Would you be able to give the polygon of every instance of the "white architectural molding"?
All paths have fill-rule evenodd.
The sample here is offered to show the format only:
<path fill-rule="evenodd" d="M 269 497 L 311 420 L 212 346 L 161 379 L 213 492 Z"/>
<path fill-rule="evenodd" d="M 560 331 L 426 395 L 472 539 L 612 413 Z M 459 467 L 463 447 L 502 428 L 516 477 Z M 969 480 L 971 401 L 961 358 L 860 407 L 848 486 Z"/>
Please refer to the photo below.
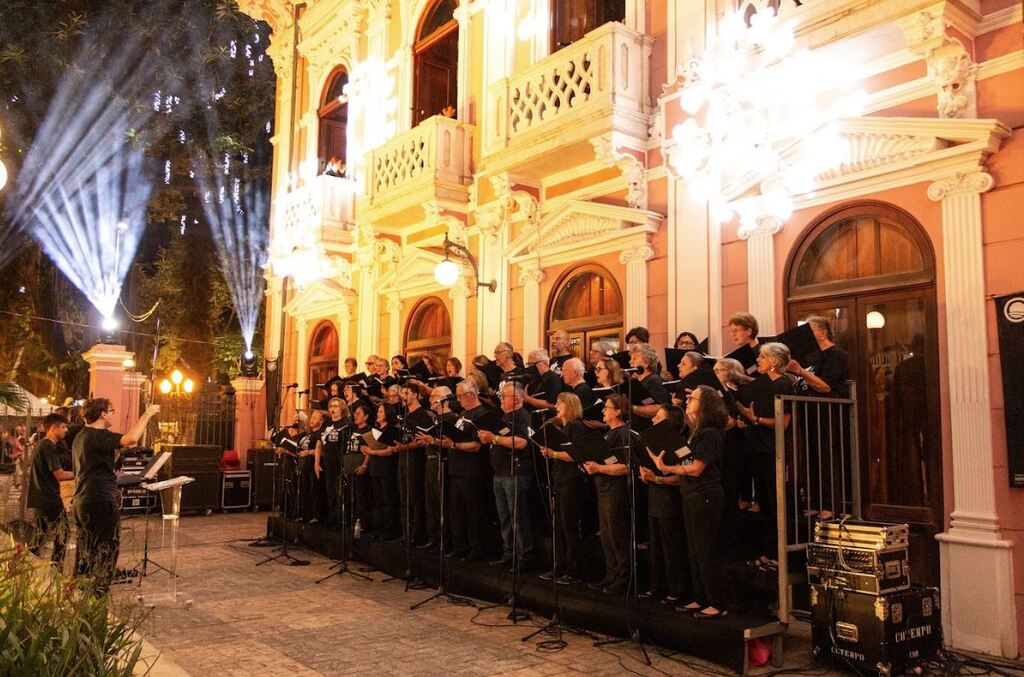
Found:
<path fill-rule="evenodd" d="M 504 253 L 513 264 L 535 259 L 543 266 L 554 265 L 582 260 L 603 254 L 620 252 L 631 246 L 648 244 L 664 218 L 660 214 L 621 206 L 590 202 L 572 201 L 560 205 L 549 213 L 540 218 L 536 228 L 526 229 L 510 244 Z"/>
<path fill-rule="evenodd" d="M 949 398 L 954 506 L 948 531 L 938 535 L 942 556 L 943 617 L 947 640 L 952 646 L 1008 656 L 1017 656 L 1010 541 L 1000 539 L 995 492 L 990 383 L 987 351 L 986 308 L 981 200 L 980 195 L 994 187 L 993 177 L 982 171 L 955 174 L 930 185 L 927 192 L 929 199 L 940 202 L 942 210 L 946 337 L 949 358 L 948 393 Z"/>
<path fill-rule="evenodd" d="M 388 340 L 388 355 L 395 355 L 402 352 L 401 321 L 402 301 L 401 297 L 396 294 L 388 294 L 386 297 L 386 309 L 389 317 L 388 322 L 389 331 Z"/>
<path fill-rule="evenodd" d="M 965 46 L 956 38 L 947 33 L 948 27 L 954 27 L 971 38 L 975 34 L 980 17 L 973 11 L 966 9 L 958 3 L 943 1 L 932 6 L 901 18 L 897 22 L 902 30 L 909 50 L 924 57 L 928 67 L 928 77 L 938 98 L 937 111 L 941 118 L 977 118 L 975 83 L 977 68 Z"/>
<path fill-rule="evenodd" d="M 468 364 L 470 357 L 468 353 L 468 334 L 467 330 L 468 318 L 468 299 L 471 295 L 471 291 L 465 277 L 463 275 L 456 284 L 449 290 L 448 295 L 452 305 L 452 315 L 451 354 L 459 358 L 463 364 Z"/>
<path fill-rule="evenodd" d="M 309 320 L 305 317 L 296 317 L 295 321 L 297 334 L 296 343 L 296 373 L 295 382 L 299 383 L 296 392 L 309 389 L 308 376 L 308 364 L 309 342 L 308 332 Z"/>
<path fill-rule="evenodd" d="M 292 318 L 310 321 L 325 318 L 334 318 L 345 304 L 351 304 L 356 295 L 352 289 L 346 287 L 334 280 L 319 280 L 306 285 L 293 295 L 284 308 L 285 313 Z"/>
<path fill-rule="evenodd" d="M 607 167 L 616 167 L 621 172 L 626 185 L 626 203 L 631 207 L 645 210 L 647 206 L 647 182 L 645 165 L 636 156 L 624 150 L 613 134 L 606 134 L 590 139 L 590 143 L 593 147 L 597 161 Z"/>
<path fill-rule="evenodd" d="M 625 266 L 626 272 L 625 297 L 623 301 L 624 316 L 623 320 L 626 327 L 647 326 L 648 306 L 647 262 L 653 258 L 655 253 L 653 247 L 647 242 L 642 242 L 622 250 L 618 258 L 619 262 Z"/>
<path fill-rule="evenodd" d="M 521 347 L 525 350 L 530 350 L 544 345 L 541 320 L 542 315 L 540 285 L 546 275 L 536 263 L 523 262 L 519 266 L 518 283 L 523 289 L 523 333 Z"/>
<path fill-rule="evenodd" d="M 783 225 L 782 220 L 774 217 L 759 218 L 754 229 L 740 229 L 739 237 L 747 242 L 747 259 L 748 311 L 758 318 L 759 333 L 766 335 L 775 335 L 777 331 L 775 319 L 776 313 L 776 299 L 774 235 L 780 231 Z"/>

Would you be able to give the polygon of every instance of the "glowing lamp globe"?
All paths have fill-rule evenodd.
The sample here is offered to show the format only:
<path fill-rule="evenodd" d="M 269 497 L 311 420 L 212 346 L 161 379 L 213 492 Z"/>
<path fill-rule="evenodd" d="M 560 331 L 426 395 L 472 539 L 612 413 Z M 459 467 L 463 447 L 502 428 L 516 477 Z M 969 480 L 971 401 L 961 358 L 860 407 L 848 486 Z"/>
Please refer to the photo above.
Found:
<path fill-rule="evenodd" d="M 43 396 L 40 400 L 41 404 L 46 405 L 48 404 L 48 398 L 44 397 Z"/>
<path fill-rule="evenodd" d="M 170 381 L 166 379 L 164 379 L 160 382 L 159 386 L 161 393 L 165 394 L 169 394 L 172 388 L 172 385 Z"/>
<path fill-rule="evenodd" d="M 185 379 L 183 385 L 183 389 L 186 394 L 191 394 L 194 389 L 194 382 L 190 379 Z"/>
<path fill-rule="evenodd" d="M 134 369 L 136 365 L 135 361 L 131 358 L 127 358 L 122 362 L 122 366 L 126 369 Z"/>
<path fill-rule="evenodd" d="M 0 161 L 0 190 L 2 190 L 6 184 L 8 175 L 4 162 Z"/>
<path fill-rule="evenodd" d="M 180 385 L 184 378 L 183 373 L 176 369 L 171 373 L 171 381 L 176 385 Z"/>
<path fill-rule="evenodd" d="M 445 287 L 450 287 L 455 284 L 458 279 L 460 272 L 458 265 L 449 259 L 445 259 L 438 263 L 435 269 L 435 278 L 438 283 Z"/>
<path fill-rule="evenodd" d="M 875 311 L 869 311 L 866 316 L 866 324 L 868 329 L 879 329 L 885 327 L 885 317 L 881 312 Z"/>

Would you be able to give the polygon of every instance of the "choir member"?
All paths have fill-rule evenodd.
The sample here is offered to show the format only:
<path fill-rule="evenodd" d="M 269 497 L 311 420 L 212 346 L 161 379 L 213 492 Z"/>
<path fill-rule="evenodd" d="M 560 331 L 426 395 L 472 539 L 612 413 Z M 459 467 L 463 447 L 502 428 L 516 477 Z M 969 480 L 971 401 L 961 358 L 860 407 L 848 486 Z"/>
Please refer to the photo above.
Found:
<path fill-rule="evenodd" d="M 383 449 L 374 449 L 364 443 L 360 450 L 368 459 L 367 474 L 370 480 L 372 503 L 372 529 L 367 535 L 372 539 L 400 541 L 401 537 L 398 515 L 397 474 L 397 458 L 395 446 L 399 436 L 398 417 L 396 408 L 390 404 L 382 403 L 376 408 L 375 431 L 380 433 L 376 440 L 387 447 Z"/>
<path fill-rule="evenodd" d="M 723 608 L 723 589 L 718 551 L 723 500 L 720 469 L 724 443 L 724 427 L 727 421 L 727 413 L 723 399 L 718 392 L 709 386 L 701 385 L 688 397 L 686 413 L 691 434 L 687 446 L 690 452 L 681 464 L 671 465 L 664 463 L 664 451 L 657 455 L 648 452 L 660 471 L 682 476 L 681 493 L 692 581 L 692 589 L 695 599 L 683 607 L 697 610 L 694 616 L 699 619 L 714 619 L 728 614 Z"/>
<path fill-rule="evenodd" d="M 318 410 L 311 413 L 309 419 L 310 430 L 304 441 L 300 446 L 299 497 L 299 520 L 314 524 L 318 522 L 326 513 L 326 497 L 323 490 L 323 484 L 317 476 L 314 465 L 316 451 L 324 425 L 325 413 Z"/>
<path fill-rule="evenodd" d="M 442 455 L 447 453 L 439 433 L 437 423 L 442 418 L 452 422 L 457 416 L 452 412 L 451 405 L 453 397 L 452 391 L 446 386 L 439 386 L 432 390 L 430 396 L 430 408 L 434 415 L 434 427 L 429 431 L 420 430 L 417 434 L 417 439 L 426 443 L 425 452 L 424 487 L 426 542 L 419 547 L 426 549 L 449 541 L 442 534 L 441 514 L 444 508 L 441 504 L 441 483 L 446 481 L 442 474 L 445 470 L 445 464 Z"/>
<path fill-rule="evenodd" d="M 592 342 L 590 347 L 588 361 L 584 377 L 587 383 L 592 387 L 597 386 L 597 380 L 595 370 L 597 363 L 601 360 L 612 355 L 615 349 L 615 345 L 610 341 L 605 339 L 601 339 Z"/>
<path fill-rule="evenodd" d="M 803 379 L 815 395 L 842 397 L 848 397 L 849 361 L 848 354 L 835 344 L 830 321 L 822 316 L 811 316 L 806 321 L 810 325 L 819 349 L 817 361 L 805 368 L 794 359 L 789 360 L 788 371 Z"/>
<path fill-rule="evenodd" d="M 594 477 L 598 495 L 598 512 L 601 542 L 605 561 L 605 575 L 600 583 L 590 586 L 608 593 L 623 593 L 628 589 L 630 570 L 630 503 L 627 480 L 628 468 L 626 462 L 628 453 L 636 453 L 635 436 L 626 424 L 629 408 L 629 401 L 624 395 L 613 395 L 605 400 L 604 419 L 609 428 L 606 439 L 612 455 L 604 462 L 586 461 L 583 465 L 584 471 Z"/>
<path fill-rule="evenodd" d="M 696 350 L 699 342 L 695 334 L 688 331 L 682 331 L 676 338 L 674 345 L 675 349 L 689 351 Z"/>
<path fill-rule="evenodd" d="M 753 498 L 752 479 L 744 454 L 745 432 L 739 425 L 740 417 L 737 398 L 738 390 L 755 379 L 746 374 L 741 362 L 731 358 L 720 358 L 715 364 L 713 370 L 720 383 L 729 418 L 725 430 L 725 442 L 722 466 L 722 482 L 725 504 L 723 516 L 723 532 L 726 536 L 726 546 L 733 557 L 738 558 L 742 547 L 739 538 L 742 511 L 750 507 Z"/>
<path fill-rule="evenodd" d="M 541 575 L 544 580 L 555 578 L 558 584 L 570 584 L 580 581 L 581 519 L 584 502 L 584 477 L 573 457 L 566 450 L 557 450 L 542 446 L 541 454 L 550 461 L 550 484 L 554 499 L 553 533 L 555 557 L 551 571 Z M 559 393 L 555 406 L 556 416 L 549 425 L 558 426 L 569 440 L 578 440 L 587 432 L 582 422 L 582 406 L 578 397 L 573 393 Z"/>
<path fill-rule="evenodd" d="M 582 361 L 577 358 L 571 358 L 563 364 L 562 377 L 566 390 L 574 393 L 579 398 L 584 409 L 593 405 L 596 399 L 591 388 L 584 379 L 584 366 Z"/>
<path fill-rule="evenodd" d="M 342 456 L 347 442 L 350 425 L 348 418 L 348 408 L 345 402 L 337 397 L 328 401 L 328 412 L 329 420 L 325 422 L 314 449 L 314 473 L 320 480 L 326 498 L 327 524 L 340 528 L 341 502 L 344 498 L 341 494 L 340 477 L 342 470 Z"/>
<path fill-rule="evenodd" d="M 729 327 L 729 332 L 737 349 L 745 345 L 757 351 L 759 347 L 759 343 L 757 339 L 759 329 L 757 320 L 752 314 L 745 312 L 738 312 L 731 316 L 728 323 Z"/>
<path fill-rule="evenodd" d="M 401 518 L 405 526 L 404 533 L 413 545 L 419 545 L 425 542 L 426 537 L 425 516 L 425 475 L 426 469 L 424 448 L 427 442 L 415 436 L 417 432 L 428 430 L 433 426 L 433 419 L 426 408 L 421 405 L 418 388 L 408 383 L 401 387 L 402 403 L 405 409 L 405 419 L 403 427 L 403 440 L 394 445 L 399 458 L 398 475 L 398 483 L 401 502 Z"/>
<path fill-rule="evenodd" d="M 445 438 L 444 446 L 449 449 L 448 462 L 449 479 L 448 500 L 450 532 L 453 550 L 451 554 L 469 561 L 482 561 L 484 552 L 483 521 L 487 456 L 481 453 L 482 444 L 478 441 L 454 442 L 449 438 Z M 462 416 L 472 421 L 485 413 L 489 409 L 479 400 L 479 391 L 474 379 L 467 379 L 458 384 L 456 392 L 458 402 L 462 408 Z"/>
<path fill-rule="evenodd" d="M 659 365 L 657 351 L 648 343 L 641 343 L 630 348 L 630 366 L 639 370 L 631 376 L 642 384 L 654 401 L 654 403 L 634 405 L 632 409 L 634 414 L 645 419 L 651 419 L 656 415 L 660 405 L 671 403 L 670 395 L 663 385 L 663 381 L 659 373 Z"/>
<path fill-rule="evenodd" d="M 527 387 L 525 402 L 528 406 L 536 410 L 545 409 L 553 409 L 558 396 L 562 388 L 562 381 L 558 373 L 550 368 L 550 359 L 546 350 L 542 349 L 537 349 L 530 352 L 527 357 L 527 366 L 536 368 L 538 374 Z"/>

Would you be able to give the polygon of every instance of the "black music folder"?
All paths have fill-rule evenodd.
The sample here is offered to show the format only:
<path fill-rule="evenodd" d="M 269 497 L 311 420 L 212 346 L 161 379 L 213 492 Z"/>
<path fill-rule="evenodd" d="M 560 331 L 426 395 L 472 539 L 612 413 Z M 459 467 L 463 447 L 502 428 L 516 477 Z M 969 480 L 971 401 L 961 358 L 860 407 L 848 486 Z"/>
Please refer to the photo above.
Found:
<path fill-rule="evenodd" d="M 676 465 L 690 452 L 686 439 L 681 432 L 674 427 L 667 421 L 662 421 L 639 434 L 646 448 L 640 455 L 640 465 L 648 468 L 659 474 L 664 474 L 659 471 L 648 453 L 647 448 L 656 455 L 665 452 L 663 459 L 667 465 Z"/>
<path fill-rule="evenodd" d="M 578 464 L 590 461 L 598 464 L 615 463 L 619 462 L 618 458 L 610 460 L 614 456 L 602 431 L 594 431 L 584 435 L 580 440 L 575 440 L 573 446 L 566 450 Z"/>
<path fill-rule="evenodd" d="M 630 368 L 630 351 L 627 350 L 614 353 L 610 356 L 619 364 L 621 368 L 626 369 Z"/>
<path fill-rule="evenodd" d="M 553 421 L 549 421 L 538 429 L 532 432 L 531 439 L 537 446 L 551 449 L 557 451 L 565 451 L 571 454 L 571 448 L 574 444 L 567 436 L 563 428 L 558 425 Z"/>
<path fill-rule="evenodd" d="M 814 336 L 812 328 L 808 322 L 778 334 L 775 340 L 787 346 L 791 354 L 791 358 L 796 360 L 803 366 L 807 366 L 810 359 L 821 351 Z"/>
<path fill-rule="evenodd" d="M 659 402 L 654 398 L 640 380 L 633 379 L 629 388 L 631 404 L 635 406 L 645 406 L 655 404 Z"/>
<path fill-rule="evenodd" d="M 728 358 L 737 359 L 743 367 L 747 374 L 751 374 L 756 371 L 756 363 L 758 351 L 748 344 L 744 344 L 723 357 Z"/>

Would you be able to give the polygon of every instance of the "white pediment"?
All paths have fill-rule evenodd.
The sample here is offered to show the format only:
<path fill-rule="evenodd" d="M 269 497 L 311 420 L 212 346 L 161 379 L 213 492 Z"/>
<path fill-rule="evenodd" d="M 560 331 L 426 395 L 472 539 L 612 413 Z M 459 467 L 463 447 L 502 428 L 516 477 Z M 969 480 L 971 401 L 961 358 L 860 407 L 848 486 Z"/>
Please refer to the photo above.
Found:
<path fill-rule="evenodd" d="M 319 280 L 303 286 L 293 298 L 284 307 L 285 312 L 292 317 L 308 319 L 323 317 L 336 316 L 341 313 L 344 304 L 351 304 L 355 296 L 354 291 L 332 280 Z"/>
<path fill-rule="evenodd" d="M 792 195 L 795 209 L 849 198 L 901 185 L 944 178 L 965 166 L 980 166 L 990 154 L 997 151 L 1003 139 L 1009 136 L 1009 130 L 998 120 L 877 117 L 845 118 L 831 123 L 825 131 L 835 134 L 849 146 L 849 155 L 843 163 L 817 175 L 812 189 Z M 763 189 L 782 182 L 783 171 L 817 150 L 814 145 L 820 137 L 812 133 L 807 135 L 782 153 L 779 167 L 772 173 L 742 176 L 725 188 L 725 197 L 730 202 L 761 193 Z"/>
<path fill-rule="evenodd" d="M 545 265 L 621 250 L 626 244 L 644 242 L 656 231 L 663 217 L 657 213 L 629 207 L 576 200 L 563 203 L 537 220 L 535 224 L 524 224 L 524 230 L 506 249 L 505 254 L 514 263 L 534 258 Z"/>
<path fill-rule="evenodd" d="M 385 295 L 397 294 L 401 299 L 420 295 L 424 293 L 435 292 L 441 288 L 435 279 L 434 272 L 437 264 L 443 257 L 439 254 L 416 247 L 406 246 L 400 260 L 392 266 L 390 270 L 381 277 L 376 286 L 378 293 Z"/>

